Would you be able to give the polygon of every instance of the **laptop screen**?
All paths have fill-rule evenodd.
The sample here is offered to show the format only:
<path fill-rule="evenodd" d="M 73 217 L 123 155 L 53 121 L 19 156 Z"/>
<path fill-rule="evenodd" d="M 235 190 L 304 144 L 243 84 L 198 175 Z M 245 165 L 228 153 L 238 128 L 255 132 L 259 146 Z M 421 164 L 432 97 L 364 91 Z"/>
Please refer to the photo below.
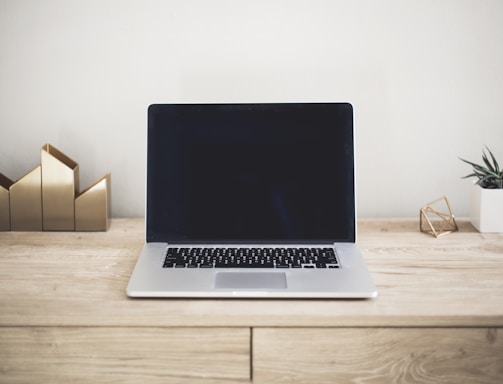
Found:
<path fill-rule="evenodd" d="M 353 143 L 353 107 L 347 103 L 271 103 L 267 104 L 157 104 L 149 106 L 148 115 L 147 197 L 147 242 L 196 242 L 277 243 L 355 241 L 355 207 Z"/>

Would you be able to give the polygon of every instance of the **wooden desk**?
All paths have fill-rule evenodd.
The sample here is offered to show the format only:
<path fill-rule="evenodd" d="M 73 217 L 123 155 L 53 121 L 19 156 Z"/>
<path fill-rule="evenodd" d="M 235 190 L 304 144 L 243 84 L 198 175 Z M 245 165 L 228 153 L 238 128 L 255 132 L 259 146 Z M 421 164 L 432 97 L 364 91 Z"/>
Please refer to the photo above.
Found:
<path fill-rule="evenodd" d="M 461 231 L 437 239 L 418 231 L 418 220 L 364 220 L 359 222 L 359 244 L 379 291 L 379 298 L 372 300 L 164 300 L 127 299 L 125 293 L 126 286 L 144 239 L 143 219 L 113 219 L 110 231 L 101 233 L 41 232 L 26 233 L 0 232 L 0 383 L 97 383 L 101 382 L 162 383 L 232 383 L 236 382 L 279 383 L 502 383 L 503 377 L 503 234 L 478 234 L 466 221 L 458 221 Z"/>

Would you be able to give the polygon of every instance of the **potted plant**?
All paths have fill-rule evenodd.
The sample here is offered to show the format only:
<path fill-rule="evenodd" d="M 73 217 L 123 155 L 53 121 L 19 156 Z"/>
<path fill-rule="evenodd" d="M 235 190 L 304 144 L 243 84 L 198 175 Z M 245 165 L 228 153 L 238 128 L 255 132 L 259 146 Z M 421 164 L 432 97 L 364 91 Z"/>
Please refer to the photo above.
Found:
<path fill-rule="evenodd" d="M 472 200 L 470 210 L 470 219 L 475 228 L 480 232 L 503 232 L 503 170 L 499 165 L 493 153 L 486 147 L 490 157 L 488 157 L 483 149 L 482 156 L 483 164 L 478 164 L 462 159 L 461 160 L 472 166 L 473 172 L 463 178 L 475 177 L 477 180 L 474 184 L 472 195 Z"/>

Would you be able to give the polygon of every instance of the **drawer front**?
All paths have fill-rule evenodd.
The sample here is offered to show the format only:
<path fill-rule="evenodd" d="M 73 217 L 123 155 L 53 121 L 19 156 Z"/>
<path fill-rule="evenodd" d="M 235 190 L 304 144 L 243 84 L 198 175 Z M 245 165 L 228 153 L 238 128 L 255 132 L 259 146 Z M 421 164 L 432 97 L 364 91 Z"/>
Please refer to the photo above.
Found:
<path fill-rule="evenodd" d="M 503 334 L 501 329 L 453 328 L 365 328 L 351 329 L 347 328 L 325 329 L 291 328 L 287 329 L 273 328 L 253 329 L 253 383 L 260 383 L 380 383 L 386 384 L 395 383 L 500 383 L 503 376 Z"/>
<path fill-rule="evenodd" d="M 0 332 L 0 383 L 90 383 L 94 382 L 141 383 L 195 383 L 248 382 L 250 378 L 250 328 L 151 328 L 65 327 L 61 328 L 49 327 L 1 327 Z"/>

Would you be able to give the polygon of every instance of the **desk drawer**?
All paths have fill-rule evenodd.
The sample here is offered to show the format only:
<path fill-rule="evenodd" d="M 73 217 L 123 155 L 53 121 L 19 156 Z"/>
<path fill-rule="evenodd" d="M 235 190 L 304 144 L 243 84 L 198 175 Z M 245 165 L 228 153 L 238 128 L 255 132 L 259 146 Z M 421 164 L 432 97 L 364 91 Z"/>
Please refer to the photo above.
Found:
<path fill-rule="evenodd" d="M 160 328 L 58 327 L 1 327 L 0 332 L 0 382 L 19 383 L 90 383 L 97 382 L 144 383 L 220 383 L 227 380 L 233 382 L 250 381 L 250 328 Z"/>
<path fill-rule="evenodd" d="M 286 329 L 274 328 L 253 329 L 253 383 L 350 383 L 354 382 L 377 383 L 500 383 L 503 376 L 503 333 L 501 329 L 488 329 L 466 328 L 462 329 L 422 328 L 356 328 L 323 329 L 293 328 Z"/>

